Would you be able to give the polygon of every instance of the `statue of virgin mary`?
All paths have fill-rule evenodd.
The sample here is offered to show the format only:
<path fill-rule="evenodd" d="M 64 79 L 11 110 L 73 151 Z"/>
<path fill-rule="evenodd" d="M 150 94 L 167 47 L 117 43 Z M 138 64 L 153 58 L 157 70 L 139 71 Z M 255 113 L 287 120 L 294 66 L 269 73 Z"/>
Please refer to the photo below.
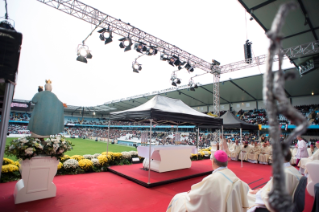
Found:
<path fill-rule="evenodd" d="M 35 104 L 28 126 L 28 130 L 31 130 L 31 137 L 49 137 L 50 135 L 54 135 L 63 132 L 64 128 L 64 104 L 59 100 L 55 94 L 51 92 L 52 88 L 51 81 L 46 79 L 45 91 L 40 92 L 34 95 L 31 102 Z"/>

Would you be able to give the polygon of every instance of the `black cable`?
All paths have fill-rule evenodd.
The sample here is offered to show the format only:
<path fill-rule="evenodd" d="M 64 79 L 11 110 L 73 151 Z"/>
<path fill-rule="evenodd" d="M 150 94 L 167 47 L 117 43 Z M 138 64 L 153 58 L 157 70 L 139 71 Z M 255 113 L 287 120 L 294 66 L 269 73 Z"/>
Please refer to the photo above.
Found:
<path fill-rule="evenodd" d="M 7 7 L 7 0 L 3 0 L 5 1 L 5 11 L 6 11 L 5 15 L 5 19 L 8 20 L 8 16 Z"/>

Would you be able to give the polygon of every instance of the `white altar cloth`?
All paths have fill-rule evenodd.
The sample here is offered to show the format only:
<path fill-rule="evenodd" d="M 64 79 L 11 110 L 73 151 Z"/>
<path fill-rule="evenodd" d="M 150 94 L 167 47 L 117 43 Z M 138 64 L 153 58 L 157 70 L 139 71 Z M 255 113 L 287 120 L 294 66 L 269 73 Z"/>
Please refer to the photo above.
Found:
<path fill-rule="evenodd" d="M 165 146 L 151 146 L 151 170 L 159 172 L 164 172 L 182 169 L 191 168 L 191 162 L 190 155 L 191 153 L 196 154 L 197 150 L 196 146 L 180 145 L 176 146 L 170 145 Z M 137 146 L 138 155 L 145 158 L 143 164 L 144 167 L 148 168 L 149 158 L 149 146 Z"/>

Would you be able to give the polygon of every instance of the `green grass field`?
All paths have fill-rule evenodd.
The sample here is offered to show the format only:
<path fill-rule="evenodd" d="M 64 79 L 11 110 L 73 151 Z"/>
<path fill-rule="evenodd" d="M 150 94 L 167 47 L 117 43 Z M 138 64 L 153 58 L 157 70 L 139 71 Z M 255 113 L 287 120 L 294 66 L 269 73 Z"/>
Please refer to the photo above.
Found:
<path fill-rule="evenodd" d="M 69 140 L 75 145 L 72 151 L 69 151 L 64 154 L 71 156 L 76 155 L 92 154 L 105 152 L 107 147 L 107 143 L 101 142 L 96 142 L 92 140 L 75 138 L 75 139 L 70 138 Z M 136 151 L 136 147 L 131 147 L 113 144 L 109 143 L 109 151 L 112 152 L 134 151 Z M 6 145 L 8 145 L 11 140 L 15 139 L 17 138 L 7 138 L 6 141 Z M 10 157 L 5 154 L 4 157 L 14 160 L 18 160 L 14 157 Z"/>

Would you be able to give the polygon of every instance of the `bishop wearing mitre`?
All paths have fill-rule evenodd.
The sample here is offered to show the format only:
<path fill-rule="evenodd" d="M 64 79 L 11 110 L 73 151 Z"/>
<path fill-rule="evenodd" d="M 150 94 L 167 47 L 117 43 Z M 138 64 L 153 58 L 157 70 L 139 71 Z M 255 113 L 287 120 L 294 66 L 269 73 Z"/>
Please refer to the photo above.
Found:
<path fill-rule="evenodd" d="M 306 168 L 306 164 L 309 162 L 313 161 L 314 160 L 319 160 L 319 141 L 317 141 L 316 144 L 317 149 L 315 151 L 312 155 L 313 156 L 311 156 L 307 158 L 301 158 L 299 163 L 298 166 L 300 167 L 299 172 L 302 174 L 304 174 Z"/>
<path fill-rule="evenodd" d="M 268 201 L 269 197 L 268 195 L 270 192 L 272 188 L 273 184 L 273 180 L 271 179 L 262 189 L 252 190 L 250 190 L 248 194 L 248 198 L 250 209 L 246 212 L 253 212 L 258 208 L 266 208 L 270 211 L 272 211 Z M 297 169 L 292 166 L 291 166 L 290 162 L 291 158 L 291 152 L 289 151 L 287 155 L 285 157 L 285 163 L 283 164 L 285 177 L 285 183 L 288 194 L 293 198 L 297 187 L 302 176 Z"/>
<path fill-rule="evenodd" d="M 242 212 L 246 211 L 248 204 L 247 195 L 249 188 L 247 184 L 239 179 L 232 171 L 227 168 L 228 160 L 227 154 L 223 150 L 218 150 L 211 156 L 212 166 L 214 170 L 212 174 L 206 177 L 200 182 L 192 186 L 190 191 L 177 194 L 173 198 L 169 204 L 166 212 L 204 212 L 208 211 L 221 212 Z"/>
<path fill-rule="evenodd" d="M 66 105 L 61 102 L 53 92 L 52 94 L 52 89 L 51 80 L 46 80 L 45 91 L 39 92 L 35 94 L 31 101 L 31 102 L 35 104 L 27 129 L 31 131 L 31 136 L 40 138 L 47 137 L 63 132 L 64 128 L 64 108 Z"/>

